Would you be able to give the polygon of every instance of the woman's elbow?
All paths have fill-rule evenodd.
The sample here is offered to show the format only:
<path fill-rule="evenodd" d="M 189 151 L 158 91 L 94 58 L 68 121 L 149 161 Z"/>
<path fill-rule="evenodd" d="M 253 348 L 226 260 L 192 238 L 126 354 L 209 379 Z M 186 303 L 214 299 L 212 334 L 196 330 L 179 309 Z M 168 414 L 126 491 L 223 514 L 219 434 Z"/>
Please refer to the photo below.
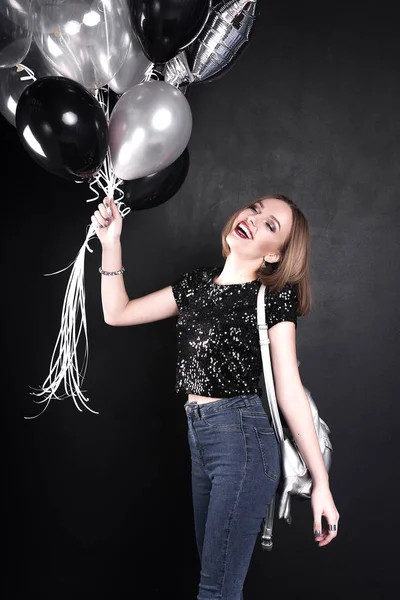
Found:
<path fill-rule="evenodd" d="M 116 318 L 111 315 L 105 314 L 103 314 L 105 323 L 110 326 L 118 326 L 119 324 Z"/>

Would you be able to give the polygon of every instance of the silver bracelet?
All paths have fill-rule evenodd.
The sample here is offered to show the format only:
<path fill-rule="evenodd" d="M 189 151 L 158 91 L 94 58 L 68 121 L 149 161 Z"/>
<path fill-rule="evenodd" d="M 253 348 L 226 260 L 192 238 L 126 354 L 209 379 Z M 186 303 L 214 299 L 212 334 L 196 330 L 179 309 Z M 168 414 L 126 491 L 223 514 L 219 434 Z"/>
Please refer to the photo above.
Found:
<path fill-rule="evenodd" d="M 99 267 L 99 273 L 103 275 L 110 276 L 123 274 L 125 270 L 125 269 L 122 265 L 121 269 L 114 271 L 106 271 Z"/>

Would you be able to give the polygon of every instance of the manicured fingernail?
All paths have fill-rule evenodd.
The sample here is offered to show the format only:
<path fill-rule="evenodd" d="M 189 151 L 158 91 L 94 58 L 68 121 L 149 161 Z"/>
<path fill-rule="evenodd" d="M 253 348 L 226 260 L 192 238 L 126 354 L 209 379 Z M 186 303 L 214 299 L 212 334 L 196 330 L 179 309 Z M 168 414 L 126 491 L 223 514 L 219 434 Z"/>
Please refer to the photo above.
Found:
<path fill-rule="evenodd" d="M 320 531 L 316 530 L 314 532 L 314 536 L 316 537 L 320 535 L 321 534 Z"/>

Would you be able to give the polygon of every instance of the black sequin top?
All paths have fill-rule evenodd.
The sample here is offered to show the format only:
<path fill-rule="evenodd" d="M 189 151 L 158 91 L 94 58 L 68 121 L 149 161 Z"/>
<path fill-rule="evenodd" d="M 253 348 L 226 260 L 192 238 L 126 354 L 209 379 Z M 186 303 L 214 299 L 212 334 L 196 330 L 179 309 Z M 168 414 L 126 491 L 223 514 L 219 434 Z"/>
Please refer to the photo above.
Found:
<path fill-rule="evenodd" d="M 257 294 L 261 283 L 257 280 L 240 284 L 218 285 L 213 282 L 223 269 L 217 268 L 199 268 L 184 275 L 171 286 L 179 311 L 177 323 L 178 352 L 176 378 L 176 392 L 210 397 L 221 398 L 251 393 L 262 394 L 259 382 L 262 371 L 262 364 L 257 325 Z M 288 283 L 281 291 L 274 293 L 266 291 L 266 318 L 269 328 L 282 321 L 293 321 L 297 328 L 297 298 L 294 290 Z"/>

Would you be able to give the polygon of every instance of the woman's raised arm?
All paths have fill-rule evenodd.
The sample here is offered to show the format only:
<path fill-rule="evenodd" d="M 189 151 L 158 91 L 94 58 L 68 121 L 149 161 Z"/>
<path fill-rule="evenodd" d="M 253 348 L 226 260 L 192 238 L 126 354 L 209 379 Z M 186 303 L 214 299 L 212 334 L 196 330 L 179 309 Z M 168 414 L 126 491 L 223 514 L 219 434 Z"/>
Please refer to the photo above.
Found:
<path fill-rule="evenodd" d="M 142 324 L 178 315 L 178 309 L 171 286 L 159 290 L 139 298 L 130 300 L 127 294 L 122 274 L 114 275 L 102 274 L 101 294 L 104 319 L 107 324 L 115 326 L 122 326 Z M 103 203 L 99 204 L 91 219 L 102 246 L 102 271 L 110 273 L 122 270 L 122 252 L 120 238 L 122 230 L 122 218 L 117 207 L 112 199 L 105 198 Z"/>

